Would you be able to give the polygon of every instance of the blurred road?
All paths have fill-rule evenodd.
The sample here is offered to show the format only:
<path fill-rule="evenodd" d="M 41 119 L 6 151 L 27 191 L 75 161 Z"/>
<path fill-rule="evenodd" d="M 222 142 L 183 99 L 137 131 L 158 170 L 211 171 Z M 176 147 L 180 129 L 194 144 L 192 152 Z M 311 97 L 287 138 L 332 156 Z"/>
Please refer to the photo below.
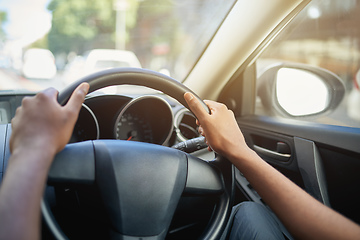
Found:
<path fill-rule="evenodd" d="M 19 75 L 13 71 L 5 69 L 0 69 L 0 90 L 24 90 L 36 92 L 51 87 L 53 87 L 59 91 L 64 88 L 64 84 L 62 80 L 62 76 L 61 73 L 57 74 L 55 78 L 51 79 L 27 79 Z"/>

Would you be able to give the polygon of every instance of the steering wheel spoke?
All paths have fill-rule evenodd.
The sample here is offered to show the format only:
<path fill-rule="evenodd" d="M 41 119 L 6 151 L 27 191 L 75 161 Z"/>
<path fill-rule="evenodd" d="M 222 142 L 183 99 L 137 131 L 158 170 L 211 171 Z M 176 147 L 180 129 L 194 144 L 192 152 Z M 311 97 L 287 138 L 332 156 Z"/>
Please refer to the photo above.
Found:
<path fill-rule="evenodd" d="M 223 180 L 221 176 L 221 172 L 215 167 L 207 162 L 197 158 L 189 154 L 188 155 L 188 173 L 187 178 L 186 187 L 184 191 L 185 194 L 200 195 L 219 195 L 223 193 L 224 189 L 224 184 Z"/>
<path fill-rule="evenodd" d="M 59 153 L 56 156 L 53 162 L 49 171 L 48 178 L 48 185 L 57 185 L 61 184 L 72 185 L 83 185 L 81 184 L 89 185 L 95 183 L 95 160 L 94 149 L 92 141 L 69 144 Z"/>

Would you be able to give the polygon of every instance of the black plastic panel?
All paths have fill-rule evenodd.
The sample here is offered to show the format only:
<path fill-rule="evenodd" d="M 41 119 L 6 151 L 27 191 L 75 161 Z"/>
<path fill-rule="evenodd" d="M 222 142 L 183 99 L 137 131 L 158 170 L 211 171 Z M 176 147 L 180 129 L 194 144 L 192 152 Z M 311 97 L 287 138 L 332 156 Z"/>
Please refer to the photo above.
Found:
<path fill-rule="evenodd" d="M 360 184 L 360 154 L 356 154 L 338 149 L 330 149 L 325 146 L 319 146 L 319 152 L 323 160 L 323 164 L 326 175 L 326 179 L 330 203 L 332 208 L 338 211 L 359 224 L 360 224 L 360 206 L 359 202 L 360 196 L 359 188 Z"/>

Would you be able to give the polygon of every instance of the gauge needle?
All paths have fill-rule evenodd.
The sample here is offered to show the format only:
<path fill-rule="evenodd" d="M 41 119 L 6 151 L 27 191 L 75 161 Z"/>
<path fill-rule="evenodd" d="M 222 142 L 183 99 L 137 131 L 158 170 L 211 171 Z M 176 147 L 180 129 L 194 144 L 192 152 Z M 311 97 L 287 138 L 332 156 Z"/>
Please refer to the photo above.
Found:
<path fill-rule="evenodd" d="M 129 141 L 131 140 L 133 136 L 131 136 L 126 140 Z"/>

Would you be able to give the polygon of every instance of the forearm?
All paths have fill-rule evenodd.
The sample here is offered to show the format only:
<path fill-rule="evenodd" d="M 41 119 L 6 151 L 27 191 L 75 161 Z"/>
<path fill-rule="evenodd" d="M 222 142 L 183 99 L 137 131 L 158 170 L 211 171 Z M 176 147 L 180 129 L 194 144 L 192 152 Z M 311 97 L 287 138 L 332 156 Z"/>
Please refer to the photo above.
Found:
<path fill-rule="evenodd" d="M 54 155 L 53 151 L 35 149 L 27 150 L 23 149 L 12 154 L 9 160 L 9 165 L 5 174 L 0 191 L 0 239 L 39 239 L 40 227 L 40 206 L 49 167 L 52 159 Z"/>
<path fill-rule="evenodd" d="M 210 101 L 205 101 L 211 111 L 210 115 L 206 112 L 199 102 L 190 93 L 186 93 L 184 96 L 190 108 L 198 118 L 199 132 L 206 138 L 208 143 L 214 151 L 228 158 L 244 175 L 250 183 L 263 199 L 272 209 L 288 229 L 296 238 L 303 239 L 360 239 L 360 227 L 356 224 L 318 202 L 295 184 L 260 158 L 255 152 L 249 149 L 241 132 L 232 111 L 222 104 Z"/>
<path fill-rule="evenodd" d="M 354 223 L 322 204 L 316 200 L 279 172 L 264 161 L 254 152 L 250 150 L 245 153 L 233 153 L 230 159 L 238 169 L 240 169 L 249 182 L 280 219 L 287 228 L 296 238 L 303 239 L 360 239 L 360 227 Z"/>
<path fill-rule="evenodd" d="M 76 88 L 65 106 L 59 105 L 57 98 L 58 94 L 57 90 L 50 88 L 39 93 L 33 97 L 25 97 L 22 101 L 22 106 L 17 109 L 15 116 L 11 121 L 12 127 L 12 134 L 10 140 L 10 150 L 12 154 L 4 177 L 0 191 L 0 239 L 39 239 L 40 235 L 40 206 L 48 172 L 52 161 L 56 153 L 62 150 L 69 141 L 82 104 L 89 88 L 89 83 L 82 83 Z"/>

